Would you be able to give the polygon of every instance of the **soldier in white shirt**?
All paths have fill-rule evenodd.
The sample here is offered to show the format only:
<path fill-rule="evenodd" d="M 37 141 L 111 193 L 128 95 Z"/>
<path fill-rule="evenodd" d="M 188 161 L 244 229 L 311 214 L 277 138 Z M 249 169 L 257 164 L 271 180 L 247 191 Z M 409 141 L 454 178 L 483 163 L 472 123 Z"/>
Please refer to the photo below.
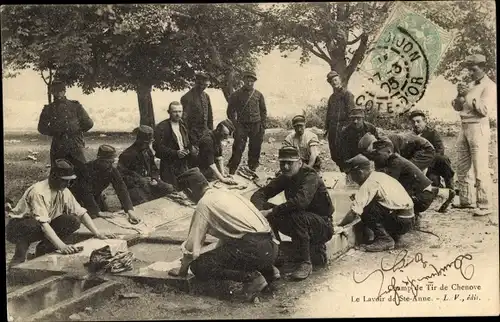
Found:
<path fill-rule="evenodd" d="M 296 115 L 292 120 L 292 124 L 294 131 L 287 136 L 283 142 L 283 146 L 292 146 L 296 148 L 299 152 L 300 156 L 303 160 L 304 164 L 314 169 L 319 172 L 321 169 L 321 160 L 319 156 L 319 141 L 317 135 L 309 130 L 305 129 L 305 117 L 302 115 Z"/>
<path fill-rule="evenodd" d="M 452 205 L 453 208 L 470 209 L 475 209 L 474 215 L 483 216 L 491 213 L 491 181 L 488 163 L 489 156 L 488 152 L 490 137 L 489 117 L 495 116 L 496 106 L 496 85 L 485 73 L 485 55 L 470 55 L 466 60 L 464 64 L 469 71 L 472 82 L 468 84 L 468 88 L 460 88 L 457 98 L 453 100 L 452 105 L 456 111 L 460 112 L 462 128 L 456 143 L 457 157 L 457 175 L 460 200 L 460 205 Z M 474 188 L 476 196 L 476 204 L 473 203 Z M 474 187 L 471 186 L 473 181 L 472 172 L 475 179 Z"/>
<path fill-rule="evenodd" d="M 360 217 L 363 224 L 374 232 L 375 238 L 372 243 L 364 246 L 365 250 L 369 252 L 377 252 L 394 249 L 396 243 L 400 242 L 401 236 L 409 231 L 413 227 L 414 212 L 413 208 L 414 204 L 411 198 L 399 182 L 385 173 L 374 171 L 370 169 L 370 161 L 364 156 L 360 154 L 346 161 L 346 171 L 360 187 L 354 198 L 351 209 L 338 226 L 345 226 Z"/>

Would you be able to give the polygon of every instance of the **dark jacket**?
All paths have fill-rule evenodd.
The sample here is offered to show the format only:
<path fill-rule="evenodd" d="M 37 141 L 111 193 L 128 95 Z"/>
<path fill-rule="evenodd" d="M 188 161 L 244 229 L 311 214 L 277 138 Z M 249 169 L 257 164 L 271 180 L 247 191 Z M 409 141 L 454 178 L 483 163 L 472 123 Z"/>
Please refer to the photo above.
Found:
<path fill-rule="evenodd" d="M 191 142 L 195 145 L 206 130 L 213 130 L 213 113 L 210 98 L 208 94 L 204 92 L 200 93 L 193 88 L 184 95 L 181 98 L 180 102 L 183 107 L 183 119 L 189 132 Z"/>
<path fill-rule="evenodd" d="M 428 140 L 433 146 L 437 155 L 444 155 L 445 151 L 444 145 L 440 135 L 435 129 L 428 127 L 426 127 L 421 134 L 421 138 L 422 137 Z"/>
<path fill-rule="evenodd" d="M 177 152 L 178 151 L 185 148 L 190 149 L 192 146 L 190 142 L 187 127 L 183 121 L 179 122 L 179 129 L 185 146 L 180 148 L 178 142 L 172 127 L 172 123 L 170 119 L 166 119 L 157 125 L 154 131 L 155 140 L 153 144 L 153 147 L 156 153 L 156 157 L 160 159 L 160 172 L 163 180 L 168 183 L 176 185 L 176 177 L 185 171 L 189 168 L 190 155 L 183 158 L 179 158 Z"/>
<path fill-rule="evenodd" d="M 153 152 L 148 148 L 141 150 L 136 141 L 129 147 L 123 151 L 119 158 L 118 169 L 123 177 L 124 181 L 128 188 L 138 187 L 143 186 L 145 182 L 144 178 L 147 177 L 153 178 L 159 181 L 159 171 L 156 165 Z"/>
<path fill-rule="evenodd" d="M 107 171 L 99 170 L 95 160 L 87 163 L 85 166 L 87 170 L 87 175 L 76 179 L 74 184 L 70 189 L 79 203 L 90 213 L 88 214 L 95 216 L 100 211 L 98 199 L 103 191 L 110 185 L 111 183 L 119 199 L 124 210 L 128 211 L 133 209 L 133 207 L 127 188 L 121 175 L 117 168 L 112 167 Z"/>
<path fill-rule="evenodd" d="M 249 90 L 244 88 L 240 88 L 229 97 L 228 101 L 227 116 L 232 122 L 245 123 L 265 122 L 267 118 L 267 110 L 263 94 L 257 90 L 254 91 L 252 96 L 251 96 L 253 89 Z"/>
<path fill-rule="evenodd" d="M 328 101 L 326 118 L 325 127 L 329 132 L 332 130 L 338 132 L 348 123 L 350 111 L 355 107 L 354 95 L 346 89 L 339 90 L 341 91 L 336 91 L 330 96 Z"/>
<path fill-rule="evenodd" d="M 388 159 L 387 164 L 383 165 L 375 164 L 376 168 L 376 171 L 384 172 L 400 182 L 410 196 L 415 196 L 416 194 L 421 192 L 432 183 L 417 166 L 405 158 L 394 152 Z"/>
<path fill-rule="evenodd" d="M 367 133 L 371 133 L 377 137 L 378 135 L 376 127 L 372 124 L 368 122 L 364 122 L 363 128 L 359 130 L 355 128 L 351 123 L 347 127 L 343 129 L 340 135 L 339 144 L 338 148 L 339 150 L 341 164 L 339 164 L 340 169 L 343 170 L 345 161 L 352 158 L 358 154 L 363 152 L 358 147 L 358 143 L 363 136 Z"/>
<path fill-rule="evenodd" d="M 267 201 L 283 191 L 285 192 L 286 202 L 273 208 L 272 215 L 286 215 L 291 212 L 304 211 L 314 213 L 320 216 L 332 219 L 334 208 L 332 201 L 323 181 L 316 171 L 307 166 L 303 166 L 295 176 L 289 177 L 281 175 L 274 179 L 267 185 L 261 188 L 254 193 L 251 198 L 251 202 L 260 210 L 265 209 L 270 209 L 272 205 Z"/>
<path fill-rule="evenodd" d="M 222 146 L 221 141 L 216 138 L 214 131 L 211 131 L 204 134 L 199 143 L 199 148 L 198 161 L 199 169 L 203 172 L 209 169 L 210 165 L 214 164 L 217 158 L 222 157 Z"/>
<path fill-rule="evenodd" d="M 43 107 L 39 120 L 38 126 L 38 130 L 41 134 L 51 136 L 53 137 L 53 141 L 64 142 L 81 147 L 84 147 L 83 133 L 88 131 L 92 128 L 94 124 L 92 120 L 81 104 L 75 100 L 64 99 L 57 99 L 53 102 Z"/>
<path fill-rule="evenodd" d="M 432 164 L 435 154 L 435 150 L 431 143 L 424 138 L 412 133 L 401 133 L 397 134 L 388 134 L 387 137 L 383 137 L 380 139 L 388 139 L 394 144 L 394 152 L 399 154 L 413 163 L 421 170 L 428 168 Z"/>

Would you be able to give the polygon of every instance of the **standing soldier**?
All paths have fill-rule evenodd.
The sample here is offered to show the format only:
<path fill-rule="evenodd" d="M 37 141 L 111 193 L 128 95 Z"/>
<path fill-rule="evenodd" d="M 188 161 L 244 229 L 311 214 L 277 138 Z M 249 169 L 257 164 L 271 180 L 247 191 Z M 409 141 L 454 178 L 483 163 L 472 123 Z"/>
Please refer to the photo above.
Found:
<path fill-rule="evenodd" d="M 93 127 L 94 123 L 80 103 L 75 100 L 69 100 L 65 97 L 66 91 L 65 85 L 59 81 L 53 81 L 50 87 L 51 92 L 54 97 L 54 101 L 44 107 L 41 113 L 38 125 L 38 131 L 44 135 L 52 136 L 52 142 L 50 152 L 51 165 L 53 166 L 56 159 L 65 159 L 75 166 L 75 173 L 79 176 L 85 171 L 84 166 L 86 162 L 84 151 L 85 143 L 83 137 L 83 133 L 88 131 Z"/>
<path fill-rule="evenodd" d="M 314 169 L 318 172 L 321 170 L 321 159 L 319 155 L 319 142 L 318 138 L 316 134 L 309 130 L 305 129 L 305 117 L 302 115 L 296 115 L 292 120 L 292 124 L 294 131 L 287 136 L 283 142 L 283 146 L 292 146 L 296 148 L 299 152 L 300 156 L 304 163 L 306 165 Z"/>
<path fill-rule="evenodd" d="M 473 55 L 466 58 L 465 64 L 469 71 L 472 81 L 467 89 L 459 91 L 457 98 L 452 103 L 454 109 L 460 112 L 462 128 L 456 144 L 457 156 L 457 176 L 459 188 L 460 204 L 452 207 L 459 208 L 476 208 L 473 202 L 473 193 L 475 189 L 477 208 L 474 214 L 479 216 L 491 214 L 491 181 L 488 163 L 489 155 L 488 151 L 490 139 L 489 117 L 494 116 L 497 107 L 496 94 L 496 85 L 485 73 L 485 55 Z M 471 170 L 472 166 L 475 179 L 474 189 L 471 185 Z"/>
<path fill-rule="evenodd" d="M 195 86 L 183 96 L 180 101 L 183 107 L 183 119 L 187 126 L 189 133 L 189 141 L 195 146 L 204 133 L 209 130 L 213 130 L 213 113 L 209 95 L 204 91 L 210 84 L 208 75 L 204 73 L 197 73 L 195 77 Z"/>
<path fill-rule="evenodd" d="M 244 86 L 231 95 L 229 99 L 227 113 L 228 119 L 232 121 L 236 129 L 234 142 L 232 150 L 232 155 L 228 163 L 229 173 L 234 175 L 240 163 L 242 155 L 245 149 L 247 139 L 249 140 L 248 155 L 248 166 L 250 170 L 255 171 L 258 166 L 265 128 L 265 123 L 267 116 L 267 110 L 264 98 L 261 92 L 254 88 L 254 84 L 257 79 L 255 72 L 245 72 L 243 75 Z"/>
<path fill-rule="evenodd" d="M 340 167 L 341 162 L 338 150 L 338 142 L 340 133 L 343 127 L 346 126 L 349 120 L 349 116 L 350 112 L 355 106 L 353 94 L 342 86 L 342 81 L 337 72 L 332 71 L 327 74 L 327 80 L 333 88 L 333 92 L 328 101 L 327 112 L 325 126 L 325 137 L 328 136 L 329 147 L 332 160 Z"/>

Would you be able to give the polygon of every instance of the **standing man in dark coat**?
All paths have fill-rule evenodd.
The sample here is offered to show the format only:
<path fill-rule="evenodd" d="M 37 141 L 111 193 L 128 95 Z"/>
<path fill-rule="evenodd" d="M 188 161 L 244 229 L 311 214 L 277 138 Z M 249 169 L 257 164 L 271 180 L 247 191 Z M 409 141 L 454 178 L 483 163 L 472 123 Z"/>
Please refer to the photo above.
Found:
<path fill-rule="evenodd" d="M 327 112 L 325 124 L 325 134 L 328 138 L 330 153 L 332 160 L 340 167 L 341 160 L 338 149 L 339 144 L 338 143 L 340 133 L 343 127 L 346 126 L 349 120 L 350 111 L 354 108 L 355 104 L 353 94 L 342 86 L 342 81 L 337 72 L 332 71 L 327 74 L 327 81 L 333 87 L 333 92 L 328 101 Z"/>
<path fill-rule="evenodd" d="M 195 86 L 183 96 L 182 96 L 180 101 L 183 107 L 183 119 L 189 132 L 189 139 L 192 145 L 196 145 L 203 134 L 209 130 L 213 130 L 213 113 L 209 95 L 204 91 L 210 84 L 208 75 L 204 73 L 197 73 L 195 77 Z"/>
<path fill-rule="evenodd" d="M 50 152 L 51 165 L 53 166 L 56 159 L 67 159 L 75 168 L 75 172 L 77 176 L 82 175 L 86 161 L 84 150 L 85 145 L 83 133 L 88 131 L 95 125 L 81 104 L 75 100 L 69 100 L 65 97 L 66 91 L 65 85 L 59 81 L 54 81 L 50 87 L 51 92 L 54 97 L 54 101 L 43 107 L 38 124 L 38 131 L 44 135 L 52 136 L 52 142 Z"/>
<path fill-rule="evenodd" d="M 232 121 L 236 129 L 232 151 L 232 155 L 228 163 L 229 173 L 234 175 L 240 163 L 242 155 L 245 149 L 247 139 L 249 140 L 248 155 L 248 166 L 250 170 L 255 171 L 259 164 L 261 148 L 265 131 L 265 124 L 267 116 L 267 110 L 264 98 L 261 92 L 254 88 L 254 84 L 257 79 L 255 72 L 245 72 L 243 75 L 244 86 L 230 96 L 228 104 L 227 115 L 228 119 Z"/>
<path fill-rule="evenodd" d="M 455 173 L 452 168 L 450 159 L 445 154 L 445 150 L 443 142 L 438 132 L 435 129 L 428 127 L 425 113 L 418 110 L 410 112 L 409 118 L 412 124 L 413 128 L 415 134 L 426 139 L 434 146 L 435 152 L 434 160 L 427 172 L 427 177 L 432 181 L 434 186 L 439 187 L 440 185 L 440 178 L 442 177 L 445 183 L 445 187 L 454 191 L 454 185 L 453 178 Z"/>
<path fill-rule="evenodd" d="M 156 153 L 156 157 L 160 159 L 160 175 L 161 179 L 177 188 L 177 182 L 176 177 L 188 170 L 193 162 L 192 159 L 197 157 L 198 153 L 197 147 L 193 146 L 190 141 L 187 127 L 182 119 L 183 109 L 182 105 L 175 101 L 169 104 L 169 110 L 170 118 L 163 121 L 158 124 L 154 132 L 155 136 L 153 147 Z"/>
<path fill-rule="evenodd" d="M 174 191 L 173 186 L 164 182 L 160 178 L 158 169 L 155 163 L 154 154 L 151 147 L 153 140 L 153 128 L 142 124 L 138 129 L 137 134 L 136 141 L 121 154 L 119 158 L 118 168 L 123 177 L 124 181 L 127 186 L 133 205 L 137 205 L 149 201 L 165 196 Z"/>
<path fill-rule="evenodd" d="M 323 181 L 315 170 L 303 164 L 298 150 L 293 147 L 286 146 L 279 149 L 279 157 L 281 174 L 267 185 L 256 191 L 251 198 L 252 203 L 266 216 L 274 232 L 281 232 L 292 238 L 292 242 L 298 251 L 299 262 L 295 270 L 292 274 L 292 279 L 302 280 L 308 277 L 312 271 L 312 265 L 324 265 L 327 261 L 325 243 L 331 239 L 333 235 L 332 215 L 334 211 L 333 203 Z M 287 202 L 277 205 L 268 202 L 269 199 L 284 191 Z"/>
<path fill-rule="evenodd" d="M 111 183 L 128 218 L 132 224 L 138 223 L 138 219 L 134 215 L 134 209 L 126 186 L 120 173 L 114 165 L 117 158 L 116 149 L 110 145 L 105 144 L 98 147 L 97 159 L 89 162 L 85 165 L 87 169 L 86 177 L 78 177 L 70 188 L 76 199 L 82 206 L 86 208 L 91 218 L 106 217 L 101 211 L 107 211 L 103 198 L 102 193 Z"/>
<path fill-rule="evenodd" d="M 364 120 L 365 114 L 364 108 L 356 107 L 351 112 L 349 117 L 350 121 L 348 125 L 341 131 L 338 149 L 340 159 L 338 164 L 341 171 L 344 172 L 345 167 L 344 165 L 345 161 L 354 157 L 358 154 L 362 152 L 358 147 L 358 142 L 366 133 L 370 133 L 377 137 L 378 135 L 376 127 L 372 124 Z"/>

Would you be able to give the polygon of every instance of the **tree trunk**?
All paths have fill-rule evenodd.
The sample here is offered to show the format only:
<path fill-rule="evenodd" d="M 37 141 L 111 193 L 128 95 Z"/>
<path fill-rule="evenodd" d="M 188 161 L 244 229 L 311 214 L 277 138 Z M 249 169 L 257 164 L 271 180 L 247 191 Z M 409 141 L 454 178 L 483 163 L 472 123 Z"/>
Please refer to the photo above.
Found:
<path fill-rule="evenodd" d="M 146 125 L 155 128 L 155 122 L 153 106 L 151 93 L 152 91 L 152 85 L 147 84 L 143 83 L 139 83 L 136 90 L 138 99 L 138 103 L 140 116 L 140 125 Z"/>
<path fill-rule="evenodd" d="M 234 71 L 231 67 L 226 76 L 225 83 L 223 87 L 221 89 L 227 102 L 229 101 L 229 98 L 232 93 L 234 93 L 235 89 L 234 78 Z"/>

